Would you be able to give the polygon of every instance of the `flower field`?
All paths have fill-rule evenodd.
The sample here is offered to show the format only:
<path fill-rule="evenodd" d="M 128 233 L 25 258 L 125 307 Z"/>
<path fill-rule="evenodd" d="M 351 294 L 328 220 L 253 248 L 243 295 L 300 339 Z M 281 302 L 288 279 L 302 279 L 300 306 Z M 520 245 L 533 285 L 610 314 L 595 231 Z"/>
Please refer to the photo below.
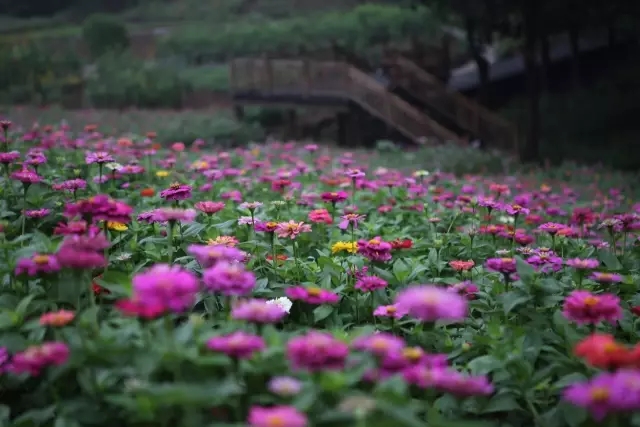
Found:
<path fill-rule="evenodd" d="M 108 426 L 401 427 L 640 426 L 640 347 L 637 343 L 640 308 L 640 205 L 604 175 L 588 169 L 557 177 L 540 173 L 489 177 L 371 167 L 366 155 L 336 152 L 311 144 L 278 142 L 224 152 L 205 149 L 203 141 L 161 148 L 152 132 L 138 137 L 102 135 L 96 125 L 73 129 L 64 124 L 23 130 L 9 121 L 1 121 L 0 294 L 0 426 Z"/>

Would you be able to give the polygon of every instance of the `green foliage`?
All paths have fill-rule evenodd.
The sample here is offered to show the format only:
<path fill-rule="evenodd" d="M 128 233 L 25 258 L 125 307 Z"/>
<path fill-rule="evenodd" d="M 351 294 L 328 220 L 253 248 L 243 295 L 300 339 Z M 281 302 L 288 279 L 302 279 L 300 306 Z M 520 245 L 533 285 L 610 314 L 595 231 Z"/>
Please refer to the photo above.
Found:
<path fill-rule="evenodd" d="M 117 18 L 113 16 L 104 14 L 95 14 L 88 17 L 83 24 L 82 36 L 92 55 L 97 58 L 109 52 L 119 52 L 125 49 L 129 46 L 129 36 L 126 26 Z"/>
<path fill-rule="evenodd" d="M 245 144 L 249 142 L 258 140 L 264 136 L 263 131 L 258 123 L 245 121 L 240 122 L 230 117 L 222 115 L 209 116 L 205 115 L 199 115 L 195 116 L 186 116 L 180 119 L 174 119 L 167 122 L 158 136 L 158 142 L 169 143 L 179 141 L 190 143 L 197 139 L 203 139 L 211 142 L 218 146 L 226 146 L 238 144 Z"/>
<path fill-rule="evenodd" d="M 161 42 L 158 51 L 160 55 L 183 58 L 190 63 L 199 63 L 211 61 L 224 61 L 231 57 L 267 54 L 283 56 L 297 55 L 303 52 L 323 51 L 331 48 L 331 43 L 335 42 L 357 52 L 362 52 L 368 48 L 388 43 L 404 41 L 410 36 L 432 40 L 434 34 L 439 31 L 432 13 L 426 8 L 414 10 L 393 6 L 366 4 L 347 12 L 332 12 L 306 17 L 294 18 L 275 21 L 238 23 L 222 26 L 193 26 L 172 33 Z"/>
<path fill-rule="evenodd" d="M 35 43 L 26 44 L 0 44 L 0 95 L 4 103 L 44 103 L 60 100 L 65 87 L 81 83 L 81 64 L 72 50 L 54 51 L 46 49 L 43 45 Z"/>
<path fill-rule="evenodd" d="M 134 58 L 129 54 L 113 54 L 104 55 L 96 63 L 94 72 L 88 77 L 87 86 L 87 96 L 92 106 L 100 108 L 123 108 L 133 106 L 141 108 L 179 108 L 182 103 L 182 97 L 189 89 L 189 84 L 174 69 L 153 63 L 147 63 Z"/>

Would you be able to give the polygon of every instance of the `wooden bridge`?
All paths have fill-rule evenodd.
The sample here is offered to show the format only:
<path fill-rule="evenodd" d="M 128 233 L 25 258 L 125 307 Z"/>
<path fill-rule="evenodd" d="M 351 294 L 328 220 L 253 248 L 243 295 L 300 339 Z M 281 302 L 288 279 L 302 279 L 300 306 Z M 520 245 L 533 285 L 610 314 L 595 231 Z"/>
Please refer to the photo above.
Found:
<path fill-rule="evenodd" d="M 391 81 L 386 85 L 364 71 L 345 62 L 298 59 L 242 58 L 232 60 L 229 66 L 232 97 L 235 103 L 335 106 L 342 109 L 353 103 L 416 143 L 427 141 L 452 142 L 459 144 L 467 143 L 466 135 L 483 139 L 489 146 L 510 151 L 517 148 L 517 133 L 514 127 L 493 113 L 456 92 L 452 92 L 441 82 L 407 59 L 401 57 L 387 58 L 386 65 L 390 70 Z M 416 96 L 411 99 L 393 92 L 395 87 L 402 88 Z"/>

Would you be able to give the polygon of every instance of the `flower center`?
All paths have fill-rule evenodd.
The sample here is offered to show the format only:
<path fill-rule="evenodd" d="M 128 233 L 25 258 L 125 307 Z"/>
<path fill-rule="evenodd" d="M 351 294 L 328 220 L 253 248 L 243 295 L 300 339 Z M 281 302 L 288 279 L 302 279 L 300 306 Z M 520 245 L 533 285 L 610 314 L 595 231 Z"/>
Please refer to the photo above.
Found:
<path fill-rule="evenodd" d="M 414 361 L 420 359 L 421 355 L 422 357 L 422 352 L 417 348 L 413 347 L 411 348 L 407 348 L 403 350 L 403 354 L 406 359 Z"/>
<path fill-rule="evenodd" d="M 608 389 L 602 388 L 594 388 L 590 393 L 592 400 L 597 401 L 605 401 L 609 399 L 610 393 Z"/>
<path fill-rule="evenodd" d="M 34 264 L 35 263 L 39 265 L 44 265 L 49 263 L 50 257 L 47 255 L 37 255 L 33 257 Z"/>
<path fill-rule="evenodd" d="M 311 296 L 317 297 L 321 295 L 322 291 L 320 288 L 314 287 L 310 287 L 312 288 L 308 288 L 307 291 L 308 295 Z"/>
<path fill-rule="evenodd" d="M 594 296 L 590 296 L 585 298 L 584 303 L 587 306 L 591 307 L 595 306 L 598 302 L 598 298 Z"/>

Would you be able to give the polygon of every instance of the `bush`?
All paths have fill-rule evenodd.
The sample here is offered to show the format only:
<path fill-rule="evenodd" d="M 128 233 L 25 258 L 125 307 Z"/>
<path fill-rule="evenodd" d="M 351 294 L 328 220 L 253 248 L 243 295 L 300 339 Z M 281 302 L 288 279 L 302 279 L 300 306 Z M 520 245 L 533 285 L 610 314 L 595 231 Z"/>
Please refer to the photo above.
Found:
<path fill-rule="evenodd" d="M 109 15 L 101 14 L 94 14 L 87 18 L 83 25 L 83 39 L 92 55 L 97 58 L 111 51 L 119 52 L 125 49 L 129 46 L 129 36 L 125 25 L 118 19 Z"/>
<path fill-rule="evenodd" d="M 264 138 L 264 132 L 258 123 L 240 122 L 230 117 L 222 115 L 216 115 L 210 116 L 199 114 L 198 115 L 186 116 L 168 121 L 158 133 L 157 141 L 163 143 L 170 143 L 178 141 L 190 143 L 197 139 L 201 139 L 215 143 L 216 146 L 232 146 L 241 145 Z"/>
<path fill-rule="evenodd" d="M 93 107 L 102 108 L 122 108 L 134 106 L 142 108 L 181 108 L 183 94 L 189 90 L 190 86 L 180 76 L 178 72 L 173 69 L 138 60 L 127 54 L 118 54 L 112 53 L 100 58 L 93 73 L 89 76 L 87 84 L 87 93 L 88 99 Z"/>
<path fill-rule="evenodd" d="M 403 41 L 410 36 L 416 36 L 426 41 L 433 40 L 433 35 L 439 30 L 431 10 L 422 8 L 417 11 L 394 6 L 374 5 L 369 4 L 358 7 L 349 12 L 332 12 L 314 16 L 263 22 L 249 22 L 213 28 L 193 26 L 187 29 L 173 33 L 159 43 L 158 55 L 180 57 L 191 63 L 196 63 L 223 61 L 233 57 L 264 54 L 283 56 L 294 56 L 303 52 L 323 51 L 331 48 L 332 40 L 351 50 L 361 52 L 375 45 Z"/>

